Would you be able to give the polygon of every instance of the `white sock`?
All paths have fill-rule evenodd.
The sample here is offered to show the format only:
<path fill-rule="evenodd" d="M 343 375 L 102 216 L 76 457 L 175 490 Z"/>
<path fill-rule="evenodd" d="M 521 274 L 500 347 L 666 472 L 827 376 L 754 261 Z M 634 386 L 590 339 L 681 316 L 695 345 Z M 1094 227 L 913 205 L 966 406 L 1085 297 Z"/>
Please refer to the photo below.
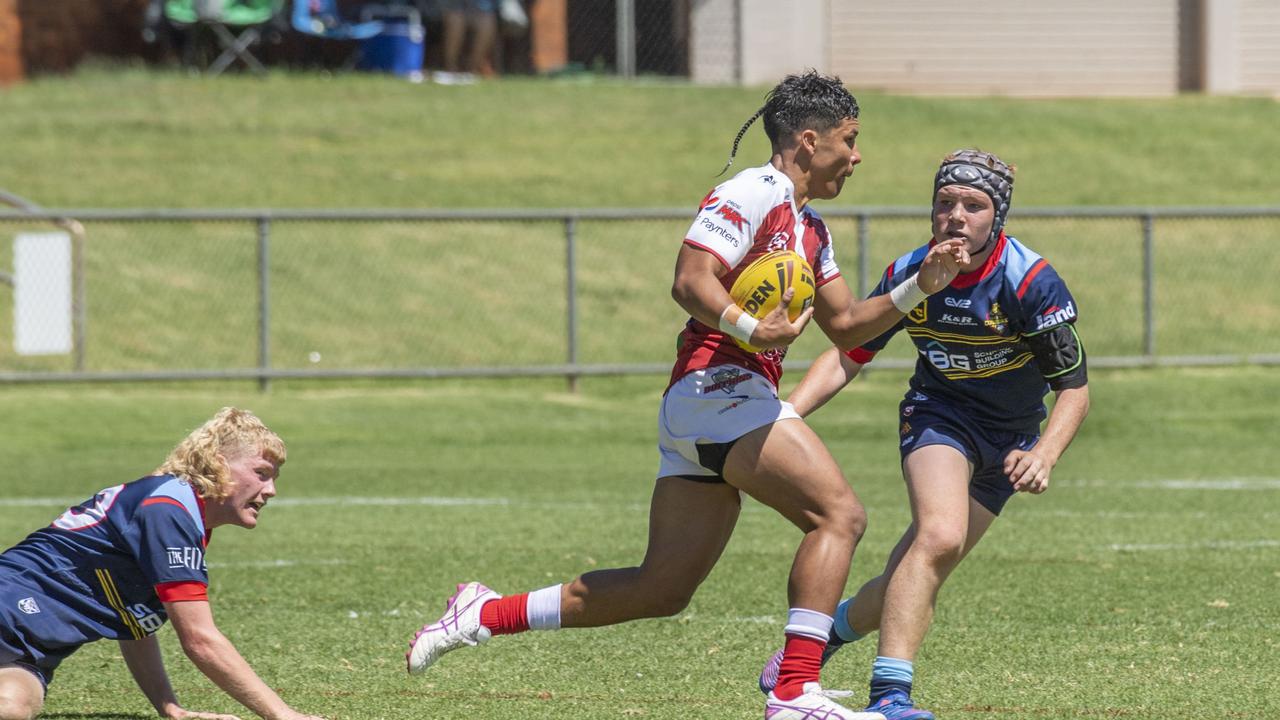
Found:
<path fill-rule="evenodd" d="M 799 608 L 790 608 L 788 615 L 788 622 L 783 631 L 787 634 L 796 634 L 812 638 L 824 642 L 828 641 L 834 620 L 832 617 L 817 611 Z"/>
<path fill-rule="evenodd" d="M 560 600 L 562 583 L 549 587 L 529 592 L 527 597 L 526 606 L 527 618 L 531 630 L 559 630 L 561 625 L 561 611 Z"/>

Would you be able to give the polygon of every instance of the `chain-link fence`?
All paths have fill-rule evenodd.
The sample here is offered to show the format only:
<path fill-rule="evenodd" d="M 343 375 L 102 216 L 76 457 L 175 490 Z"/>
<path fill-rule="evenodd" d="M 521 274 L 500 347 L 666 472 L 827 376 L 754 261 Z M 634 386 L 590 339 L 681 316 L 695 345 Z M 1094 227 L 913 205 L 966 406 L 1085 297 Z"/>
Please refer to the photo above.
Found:
<path fill-rule="evenodd" d="M 667 372 L 677 333 L 687 317 L 669 297 L 672 262 L 690 219 L 686 210 L 286 212 L 64 211 L 0 213 L 0 382 L 209 378 L 503 376 Z M 1009 230 L 1051 261 L 1071 287 L 1080 307 L 1079 326 L 1095 365 L 1280 362 L 1280 287 L 1259 274 L 1280 266 L 1280 247 L 1274 242 L 1280 209 L 1194 209 L 1023 209 L 1010 218 Z M 890 261 L 928 238 L 923 209 L 830 207 L 824 214 L 836 239 L 837 257 L 850 287 L 864 295 Z M 789 353 L 788 364 L 801 368 L 828 345 L 817 329 L 805 333 Z M 894 342 L 876 365 L 908 366 L 914 357 L 909 343 Z M 52 224 L 65 216 L 83 222 L 83 240 Z"/>

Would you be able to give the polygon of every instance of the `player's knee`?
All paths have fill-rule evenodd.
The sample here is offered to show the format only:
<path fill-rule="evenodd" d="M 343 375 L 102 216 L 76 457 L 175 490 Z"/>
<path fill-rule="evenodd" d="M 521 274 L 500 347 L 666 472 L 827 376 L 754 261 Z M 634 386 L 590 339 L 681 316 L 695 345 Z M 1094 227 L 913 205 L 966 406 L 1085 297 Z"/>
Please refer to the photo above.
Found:
<path fill-rule="evenodd" d="M 932 563 L 941 567 L 949 567 L 958 563 L 962 556 L 965 537 L 964 528 L 941 525 L 934 527 L 927 527 L 918 529 L 913 545 L 913 549 L 922 554 Z"/>
<path fill-rule="evenodd" d="M 25 691 L 12 689 L 0 685 L 0 720 L 32 720 L 39 712 L 42 703 L 37 699 L 30 698 Z"/>
<path fill-rule="evenodd" d="M 690 602 L 697 587 L 686 587 L 681 584 L 668 584 L 659 582 L 650 586 L 650 590 L 643 599 L 643 616 L 653 618 L 674 616 L 685 610 Z"/>
<path fill-rule="evenodd" d="M 849 498 L 828 508 L 824 514 L 826 520 L 825 524 L 830 531 L 839 533 L 855 543 L 860 541 L 867 528 L 867 515 L 864 507 L 851 493 Z"/>

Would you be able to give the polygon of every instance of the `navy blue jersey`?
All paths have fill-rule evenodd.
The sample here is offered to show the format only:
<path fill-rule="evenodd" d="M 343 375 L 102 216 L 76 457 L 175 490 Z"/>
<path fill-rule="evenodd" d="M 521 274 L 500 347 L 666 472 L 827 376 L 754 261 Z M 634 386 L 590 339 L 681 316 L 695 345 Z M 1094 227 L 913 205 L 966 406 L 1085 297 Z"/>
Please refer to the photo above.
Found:
<path fill-rule="evenodd" d="M 1012 237 L 1000 235 L 994 250 L 980 269 L 959 275 L 948 287 L 926 299 L 887 332 L 848 354 L 853 360 L 865 364 L 898 332 L 905 328 L 920 354 L 910 383 L 912 390 L 954 405 L 989 428 L 1036 434 L 1046 414 L 1043 399 L 1049 388 L 1024 337 L 1076 320 L 1078 308 L 1066 285 L 1047 261 Z M 891 263 L 872 295 L 884 294 L 919 270 L 932 242 Z"/>
<path fill-rule="evenodd" d="M 17 545 L 0 554 L 0 651 L 5 645 L 23 647 L 28 658 L 39 661 L 43 655 L 66 656 L 68 650 L 101 638 L 138 639 L 157 631 L 167 618 L 162 601 L 205 600 L 208 578 L 203 554 L 210 534 L 205 530 L 203 503 L 191 486 L 178 477 L 152 476 L 102 490 L 87 501 L 66 511 L 49 526 L 33 533 Z"/>

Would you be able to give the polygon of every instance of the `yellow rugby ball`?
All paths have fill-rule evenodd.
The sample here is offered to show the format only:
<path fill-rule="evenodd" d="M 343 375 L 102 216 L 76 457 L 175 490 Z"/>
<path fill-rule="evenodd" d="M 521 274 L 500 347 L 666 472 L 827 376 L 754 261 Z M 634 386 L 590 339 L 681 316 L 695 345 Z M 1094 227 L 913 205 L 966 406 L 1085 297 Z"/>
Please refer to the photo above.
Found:
<path fill-rule="evenodd" d="M 812 268 L 802 255 L 790 250 L 781 250 L 768 253 L 756 259 L 739 274 L 729 292 L 732 299 L 744 312 L 757 319 L 762 318 L 777 307 L 786 288 L 794 287 L 795 291 L 787 309 L 789 318 L 793 321 L 813 303 L 816 289 Z M 735 338 L 736 343 L 749 352 L 760 352 L 760 349 Z"/>

